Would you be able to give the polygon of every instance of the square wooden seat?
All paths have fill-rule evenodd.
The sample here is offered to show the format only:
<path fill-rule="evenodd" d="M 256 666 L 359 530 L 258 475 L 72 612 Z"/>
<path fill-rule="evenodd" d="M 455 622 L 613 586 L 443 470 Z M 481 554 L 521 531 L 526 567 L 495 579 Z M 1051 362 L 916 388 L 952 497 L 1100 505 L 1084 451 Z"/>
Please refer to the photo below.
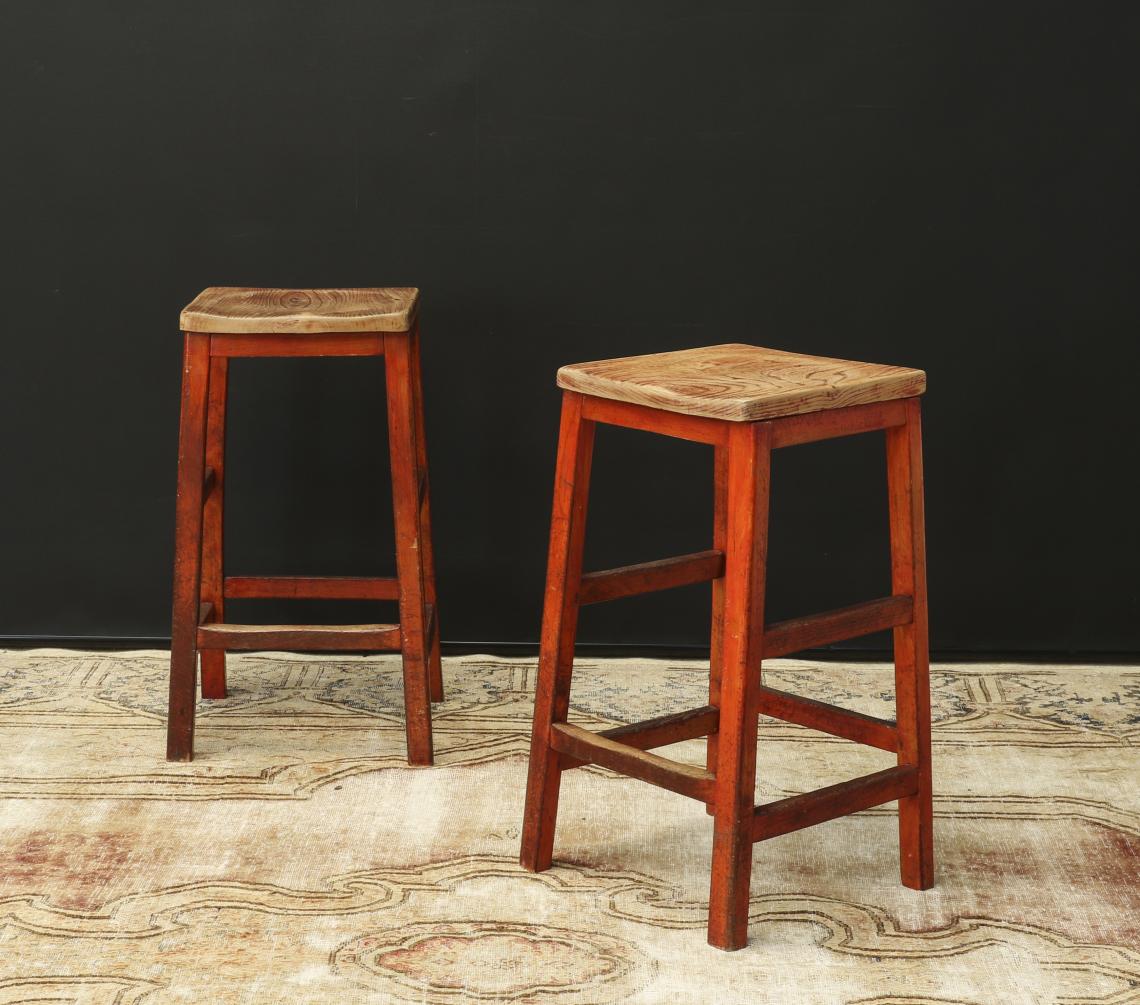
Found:
<path fill-rule="evenodd" d="M 198 295 L 181 313 L 181 329 L 187 332 L 243 334 L 310 334 L 364 332 L 403 332 L 411 329 L 418 304 L 418 290 L 414 288 L 374 288 L 300 289 L 231 287 L 209 287 Z"/>
<path fill-rule="evenodd" d="M 726 344 L 699 348 L 569 365 L 558 370 L 557 385 L 566 390 L 680 413 L 724 420 L 748 422 L 922 395 L 927 382 L 923 370 L 813 356 L 742 344 Z"/>

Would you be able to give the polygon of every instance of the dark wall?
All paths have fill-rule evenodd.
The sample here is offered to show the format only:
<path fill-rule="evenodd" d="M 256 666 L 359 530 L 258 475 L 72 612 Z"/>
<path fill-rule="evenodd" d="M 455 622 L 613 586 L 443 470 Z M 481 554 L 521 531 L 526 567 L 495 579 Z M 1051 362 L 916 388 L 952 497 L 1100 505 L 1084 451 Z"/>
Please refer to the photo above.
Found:
<path fill-rule="evenodd" d="M 445 638 L 490 643 L 537 638 L 558 409 L 553 372 L 562 363 L 729 341 L 925 367 L 932 638 L 939 651 L 1140 652 L 1136 537 L 1137 211 L 1140 11 L 1126 2 L 969 3 L 641 0 L 503 5 L 480 2 L 47 2 L 6 4 L 3 302 L 0 635 L 158 637 L 168 632 L 181 307 L 206 285 L 417 285 L 422 287 L 426 390 Z M 392 569 L 380 362 L 241 361 L 233 366 L 227 563 L 232 572 L 366 572 Z M 882 445 L 867 437 L 777 456 L 769 610 L 777 618 L 881 594 L 887 586 Z M 708 448 L 607 429 L 600 437 L 587 561 L 596 568 L 707 547 L 710 517 Z M 581 637 L 611 643 L 700 644 L 707 625 L 707 587 L 587 610 Z M 263 608 L 249 618 L 329 615 Z"/>

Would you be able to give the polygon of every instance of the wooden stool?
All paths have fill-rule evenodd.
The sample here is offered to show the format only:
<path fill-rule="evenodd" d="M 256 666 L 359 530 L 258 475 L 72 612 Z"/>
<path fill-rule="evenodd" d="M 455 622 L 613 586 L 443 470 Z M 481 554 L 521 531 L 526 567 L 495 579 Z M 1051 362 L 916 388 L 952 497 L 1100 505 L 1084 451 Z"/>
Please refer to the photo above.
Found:
<path fill-rule="evenodd" d="M 925 374 L 917 370 L 805 356 L 744 345 L 725 345 L 562 367 L 557 382 L 564 389 L 535 710 L 521 857 L 524 867 L 538 872 L 551 866 L 561 771 L 591 762 L 702 801 L 714 818 L 708 942 L 729 951 L 746 945 L 753 842 L 898 799 L 902 883 L 917 890 L 933 886 L 929 687 L 920 413 Z M 886 432 L 893 595 L 822 614 L 764 626 L 764 600 L 771 449 L 875 430 Z M 714 582 L 709 705 L 595 733 L 566 722 L 579 605 L 710 580 Z M 582 556 L 594 429 L 599 421 L 714 445 L 715 515 L 712 551 L 583 575 Z M 890 628 L 894 629 L 897 724 L 762 686 L 760 661 Z M 768 804 L 755 806 L 757 727 L 761 713 L 897 753 L 897 767 Z M 708 736 L 707 769 L 683 765 L 647 751 L 657 746 Z"/>
<path fill-rule="evenodd" d="M 417 324 L 418 290 L 410 288 L 332 289 L 295 290 L 215 287 L 204 290 L 181 314 L 184 350 L 179 452 L 167 758 L 182 761 L 192 760 L 197 656 L 202 651 L 202 697 L 225 698 L 225 651 L 268 649 L 402 651 L 408 759 L 411 764 L 432 763 L 430 701 L 443 699 Z M 222 550 L 225 420 L 228 364 L 230 357 L 315 357 L 384 355 L 397 554 L 397 577 L 223 577 Z M 226 624 L 223 609 L 227 598 L 298 598 L 399 600 L 400 624 L 276 626 Z"/>

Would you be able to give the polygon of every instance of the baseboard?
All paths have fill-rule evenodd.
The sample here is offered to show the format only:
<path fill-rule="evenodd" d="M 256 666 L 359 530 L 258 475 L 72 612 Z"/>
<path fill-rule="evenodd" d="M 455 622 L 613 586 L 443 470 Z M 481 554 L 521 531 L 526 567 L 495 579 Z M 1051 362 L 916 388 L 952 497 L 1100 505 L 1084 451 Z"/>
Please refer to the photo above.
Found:
<path fill-rule="evenodd" d="M 1023 651 L 936 649 L 931 654 L 932 661 L 943 663 L 979 663 L 986 662 L 1044 664 L 1140 664 L 1140 653 L 1112 651 L 1099 652 L 1079 651 Z M 65 648 L 103 651 L 170 648 L 170 637 L 120 636 L 52 636 L 0 635 L 0 649 Z M 582 642 L 575 649 L 584 656 L 606 658 L 708 659 L 708 646 Z M 482 655 L 513 657 L 537 657 L 539 649 L 537 642 L 488 641 L 446 641 L 441 643 L 442 654 L 451 656 Z M 798 658 L 855 662 L 888 662 L 892 655 L 890 649 L 846 647 L 838 645 L 820 650 L 811 650 L 797 654 Z"/>

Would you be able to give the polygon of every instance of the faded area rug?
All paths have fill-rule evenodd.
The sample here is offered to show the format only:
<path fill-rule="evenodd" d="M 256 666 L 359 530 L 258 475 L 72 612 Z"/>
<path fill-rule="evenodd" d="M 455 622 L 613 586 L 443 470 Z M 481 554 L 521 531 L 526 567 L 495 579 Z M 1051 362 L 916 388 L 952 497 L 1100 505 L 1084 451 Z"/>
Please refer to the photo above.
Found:
<path fill-rule="evenodd" d="M 704 943 L 712 822 L 697 802 L 592 767 L 564 778 L 555 868 L 536 877 L 517 866 L 534 673 L 534 661 L 476 657 L 445 660 L 446 701 L 435 709 L 436 768 L 405 766 L 399 659 L 258 654 L 231 658 L 232 698 L 200 704 L 196 762 L 176 766 L 164 762 L 165 653 L 112 654 L 40 650 L 0 652 L 0 1005 L 19 1003 L 423 1003 L 779 1003 L 885 1005 L 1140 1003 L 1140 672 L 1133 667 L 945 666 L 934 671 L 937 887 L 921 894 L 900 886 L 893 805 L 761 843 L 755 850 L 749 948 L 725 955 Z M 580 660 L 576 671 L 572 720 L 593 729 L 705 704 L 707 669 L 696 663 Z M 759 796 L 771 800 L 886 767 L 890 755 L 765 718 L 760 726 Z M 889 717 L 893 677 L 886 667 L 782 660 L 765 666 L 772 686 Z M 703 764 L 703 740 L 664 750 L 665 754 Z"/>

